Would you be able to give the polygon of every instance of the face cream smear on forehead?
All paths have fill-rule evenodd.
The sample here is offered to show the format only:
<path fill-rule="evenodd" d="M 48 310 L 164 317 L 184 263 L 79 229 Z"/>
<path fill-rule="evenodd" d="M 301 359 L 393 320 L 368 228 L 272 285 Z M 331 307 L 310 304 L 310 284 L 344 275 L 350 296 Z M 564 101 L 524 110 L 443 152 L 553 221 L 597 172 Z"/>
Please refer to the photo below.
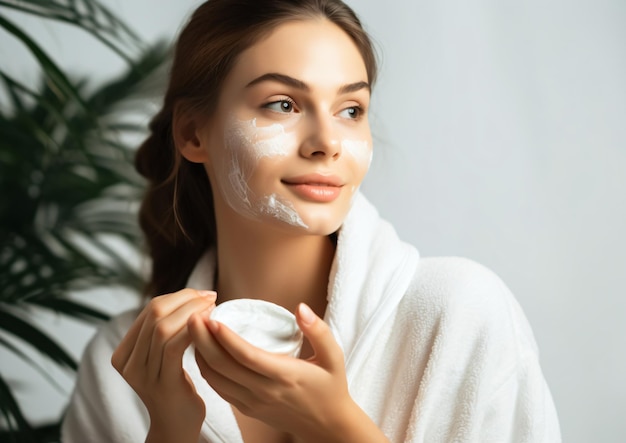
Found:
<path fill-rule="evenodd" d="M 269 216 L 286 223 L 305 229 L 309 227 L 304 223 L 291 202 L 285 198 L 275 193 L 267 195 L 255 193 L 250 186 L 250 180 L 262 159 L 268 159 L 287 156 L 297 150 L 297 140 L 294 132 L 286 132 L 283 125 L 277 123 L 264 127 L 258 127 L 255 119 L 242 121 L 232 117 L 229 122 L 225 134 L 225 143 L 228 159 L 224 168 L 218 168 L 216 173 L 221 184 L 222 193 L 226 201 L 234 210 L 249 218 L 258 218 L 262 216 Z"/>

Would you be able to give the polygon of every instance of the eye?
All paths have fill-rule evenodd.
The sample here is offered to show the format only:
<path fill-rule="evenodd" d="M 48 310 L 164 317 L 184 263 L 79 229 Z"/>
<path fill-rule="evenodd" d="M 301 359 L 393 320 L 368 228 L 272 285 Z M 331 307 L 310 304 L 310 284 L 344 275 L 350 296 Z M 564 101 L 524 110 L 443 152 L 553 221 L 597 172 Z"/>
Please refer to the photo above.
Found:
<path fill-rule="evenodd" d="M 339 115 L 340 117 L 355 120 L 359 119 L 362 115 L 363 111 L 361 107 L 357 106 L 353 106 L 345 109 L 340 112 Z"/>
<path fill-rule="evenodd" d="M 268 103 L 263 106 L 264 108 L 269 109 L 276 112 L 285 113 L 290 113 L 294 111 L 294 102 L 290 99 L 283 99 Z"/>

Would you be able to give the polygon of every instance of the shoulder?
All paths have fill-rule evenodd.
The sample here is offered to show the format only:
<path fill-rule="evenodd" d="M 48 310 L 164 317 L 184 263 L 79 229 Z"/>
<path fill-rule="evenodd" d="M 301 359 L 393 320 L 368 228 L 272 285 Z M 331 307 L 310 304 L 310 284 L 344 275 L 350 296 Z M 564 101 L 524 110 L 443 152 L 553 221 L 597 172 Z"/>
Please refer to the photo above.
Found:
<path fill-rule="evenodd" d="M 413 281 L 413 286 L 429 293 L 463 298 L 470 295 L 488 297 L 500 292 L 505 288 L 501 279 L 490 269 L 472 260 L 461 257 L 427 257 L 420 259 L 418 268 Z"/>
<path fill-rule="evenodd" d="M 518 302 L 501 278 L 488 268 L 470 259 L 459 257 L 430 257 L 421 259 L 404 301 L 404 308 L 413 313 L 421 320 L 421 324 L 446 330 L 450 333 L 463 334 L 466 338 L 475 337 L 496 336 L 513 339 L 528 350 L 537 350 L 534 338 L 525 316 Z"/>
<path fill-rule="evenodd" d="M 421 258 L 408 291 L 411 299 L 416 302 L 430 304 L 435 304 L 443 308 L 468 307 L 485 304 L 499 304 L 506 303 L 510 296 L 510 292 L 499 277 L 492 271 L 486 267 L 472 260 L 459 257 L 430 257 L 428 258 Z"/>
<path fill-rule="evenodd" d="M 429 257 L 420 259 L 409 290 L 423 302 L 442 303 L 449 307 L 459 306 L 469 306 L 477 304 L 490 303 L 502 304 L 510 301 L 511 293 L 499 276 L 488 268 L 470 259 L 459 257 Z"/>
<path fill-rule="evenodd" d="M 441 426 L 454 425 L 467 430 L 467 438 L 473 441 L 504 441 L 514 437 L 520 439 L 525 435 L 533 441 L 560 441 L 558 422 L 551 396 L 540 368 L 538 351 L 531 329 L 519 304 L 505 283 L 490 269 L 471 260 L 455 257 L 422 258 L 396 317 L 394 324 L 405 343 L 402 349 L 411 363 L 408 367 L 416 374 L 415 383 L 421 410 L 430 409 L 443 419 Z"/>

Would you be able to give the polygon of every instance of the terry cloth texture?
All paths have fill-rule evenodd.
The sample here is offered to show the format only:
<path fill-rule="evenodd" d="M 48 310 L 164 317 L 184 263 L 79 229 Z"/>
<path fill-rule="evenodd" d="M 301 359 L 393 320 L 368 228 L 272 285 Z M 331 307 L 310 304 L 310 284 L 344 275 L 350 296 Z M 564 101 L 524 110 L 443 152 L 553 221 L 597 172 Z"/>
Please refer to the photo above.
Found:
<path fill-rule="evenodd" d="M 421 258 L 413 247 L 400 241 L 392 228 L 363 196 L 359 194 L 339 233 L 337 249 L 329 280 L 328 305 L 325 317 L 345 355 L 350 394 L 392 442 L 448 443 L 533 442 L 557 443 L 561 441 L 558 420 L 552 399 L 539 365 L 537 348 L 531 330 L 519 305 L 501 280 L 489 270 L 469 260 L 460 258 Z M 149 420 L 142 402 L 110 364 L 111 355 L 137 315 L 137 310 L 118 315 L 97 333 L 85 351 L 77 382 L 62 428 L 62 441 L 66 443 L 107 442 L 143 442 L 149 428 Z M 206 404 L 207 412 L 199 442 L 243 443 L 232 408 L 202 379 L 190 348 L 183 357 L 183 365 Z M 200 259 L 188 281 L 188 288 L 212 289 L 215 266 L 214 250 Z"/>

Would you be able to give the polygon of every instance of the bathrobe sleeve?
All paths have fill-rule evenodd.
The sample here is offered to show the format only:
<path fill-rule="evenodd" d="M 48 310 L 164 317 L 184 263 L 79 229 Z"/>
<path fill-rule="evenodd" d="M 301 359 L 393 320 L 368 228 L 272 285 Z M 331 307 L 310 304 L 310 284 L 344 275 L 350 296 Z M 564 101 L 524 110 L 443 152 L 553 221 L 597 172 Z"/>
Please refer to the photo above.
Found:
<path fill-rule="evenodd" d="M 404 442 L 557 443 L 561 441 L 558 419 L 551 395 L 540 367 L 538 350 L 530 327 L 518 303 L 503 282 L 489 270 L 469 260 L 456 258 L 422 260 L 414 295 L 403 309 L 415 315 L 406 326 L 415 329 L 414 337 L 419 337 L 421 351 L 412 354 L 416 360 L 415 368 L 422 368 L 415 374 L 414 397 L 410 422 Z"/>
<path fill-rule="evenodd" d="M 137 312 L 130 311 L 113 319 L 98 331 L 85 350 L 78 373 L 77 380 L 70 402 L 62 423 L 61 438 L 62 443 L 75 443 L 98 442 L 135 443 L 144 441 L 149 427 L 149 418 L 144 405 L 132 389 L 111 365 L 111 355 L 136 316 Z"/>

